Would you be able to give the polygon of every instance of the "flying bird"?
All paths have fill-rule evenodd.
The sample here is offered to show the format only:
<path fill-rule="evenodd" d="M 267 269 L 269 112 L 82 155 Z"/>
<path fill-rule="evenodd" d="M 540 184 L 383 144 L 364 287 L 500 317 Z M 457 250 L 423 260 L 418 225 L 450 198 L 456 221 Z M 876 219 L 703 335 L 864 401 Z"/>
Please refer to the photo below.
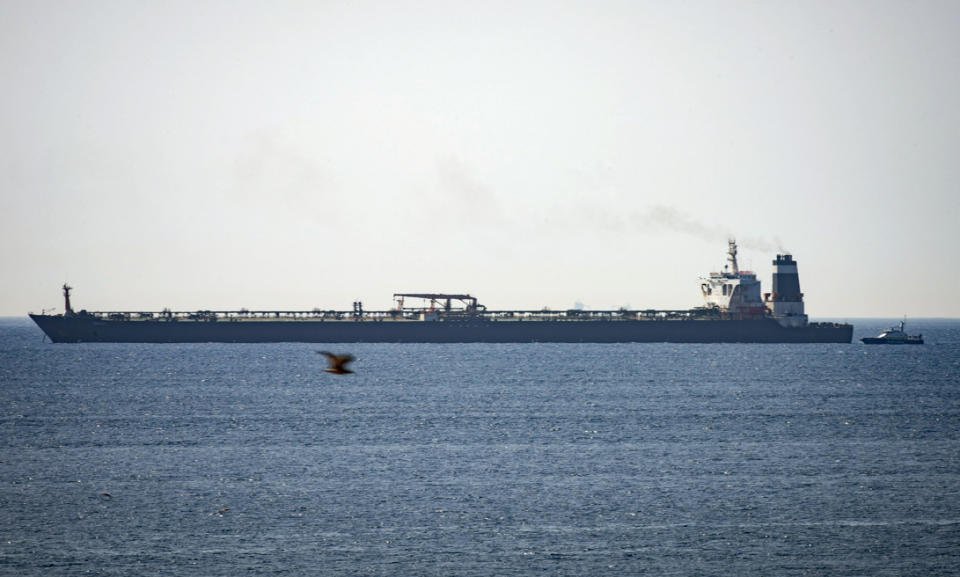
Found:
<path fill-rule="evenodd" d="M 324 351 L 316 351 L 320 354 L 324 355 L 328 360 L 330 366 L 324 372 L 341 375 L 354 373 L 345 366 L 356 358 L 350 354 L 340 355 L 336 355 L 332 353 Z"/>

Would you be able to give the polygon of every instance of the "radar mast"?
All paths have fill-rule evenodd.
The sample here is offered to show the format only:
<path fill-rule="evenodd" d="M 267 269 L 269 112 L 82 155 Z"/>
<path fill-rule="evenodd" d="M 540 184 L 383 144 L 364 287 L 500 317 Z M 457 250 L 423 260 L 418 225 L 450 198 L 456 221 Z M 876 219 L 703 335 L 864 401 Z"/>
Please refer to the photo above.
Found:
<path fill-rule="evenodd" d="M 71 306 L 70 299 L 70 291 L 73 289 L 68 284 L 64 283 L 63 287 L 63 292 L 65 304 L 65 316 L 72 316 L 74 313 Z"/>
<path fill-rule="evenodd" d="M 728 258 L 730 269 L 731 275 L 739 275 L 739 269 L 737 259 L 737 247 L 736 240 L 731 237 L 728 241 Z"/>

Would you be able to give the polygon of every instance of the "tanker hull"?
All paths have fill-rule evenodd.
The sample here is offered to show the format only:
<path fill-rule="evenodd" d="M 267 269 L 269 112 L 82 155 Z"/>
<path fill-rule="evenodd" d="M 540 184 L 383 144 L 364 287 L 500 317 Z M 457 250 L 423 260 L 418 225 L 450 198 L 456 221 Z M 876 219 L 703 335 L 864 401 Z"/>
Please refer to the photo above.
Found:
<path fill-rule="evenodd" d="M 787 328 L 770 318 L 743 320 L 534 320 L 445 319 L 433 321 L 385 320 L 335 321 L 307 320 L 244 320 L 194 321 L 138 320 L 108 320 L 81 316 L 29 315 L 51 340 L 58 343 L 95 342 L 165 343 L 211 342 L 238 343 L 292 342 L 327 343 L 352 342 L 375 343 L 525 343 L 533 342 L 584 343 L 668 342 L 673 343 L 851 343 L 853 328 L 850 324 L 812 323 L 799 327 Z"/>

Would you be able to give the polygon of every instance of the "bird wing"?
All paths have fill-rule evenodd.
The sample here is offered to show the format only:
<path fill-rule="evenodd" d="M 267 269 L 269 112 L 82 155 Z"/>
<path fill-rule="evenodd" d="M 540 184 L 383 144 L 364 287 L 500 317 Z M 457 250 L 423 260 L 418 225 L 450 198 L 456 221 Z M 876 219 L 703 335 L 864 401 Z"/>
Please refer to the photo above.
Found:
<path fill-rule="evenodd" d="M 353 356 L 349 354 L 345 354 L 347 355 L 336 356 L 336 360 L 334 362 L 336 368 L 340 370 L 344 370 L 344 366 L 354 360 Z"/>
<path fill-rule="evenodd" d="M 324 351 L 317 351 L 318 353 L 323 355 L 328 358 L 331 368 L 338 369 L 338 370 L 342 369 L 344 365 L 354 360 L 356 358 L 350 354 L 342 355 L 336 355 L 332 353 Z"/>

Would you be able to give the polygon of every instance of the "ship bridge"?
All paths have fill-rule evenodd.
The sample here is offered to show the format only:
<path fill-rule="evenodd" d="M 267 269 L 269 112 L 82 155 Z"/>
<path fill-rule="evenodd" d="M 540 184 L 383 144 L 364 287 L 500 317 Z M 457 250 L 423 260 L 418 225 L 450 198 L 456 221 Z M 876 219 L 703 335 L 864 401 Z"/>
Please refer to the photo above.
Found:
<path fill-rule="evenodd" d="M 753 272 L 739 269 L 737 258 L 737 245 L 735 239 L 729 239 L 728 244 L 728 262 L 723 272 L 711 272 L 709 277 L 701 278 L 701 290 L 705 301 L 708 307 L 718 309 L 724 314 L 734 318 L 749 318 L 766 316 L 767 310 L 761 297 L 761 284 Z"/>

